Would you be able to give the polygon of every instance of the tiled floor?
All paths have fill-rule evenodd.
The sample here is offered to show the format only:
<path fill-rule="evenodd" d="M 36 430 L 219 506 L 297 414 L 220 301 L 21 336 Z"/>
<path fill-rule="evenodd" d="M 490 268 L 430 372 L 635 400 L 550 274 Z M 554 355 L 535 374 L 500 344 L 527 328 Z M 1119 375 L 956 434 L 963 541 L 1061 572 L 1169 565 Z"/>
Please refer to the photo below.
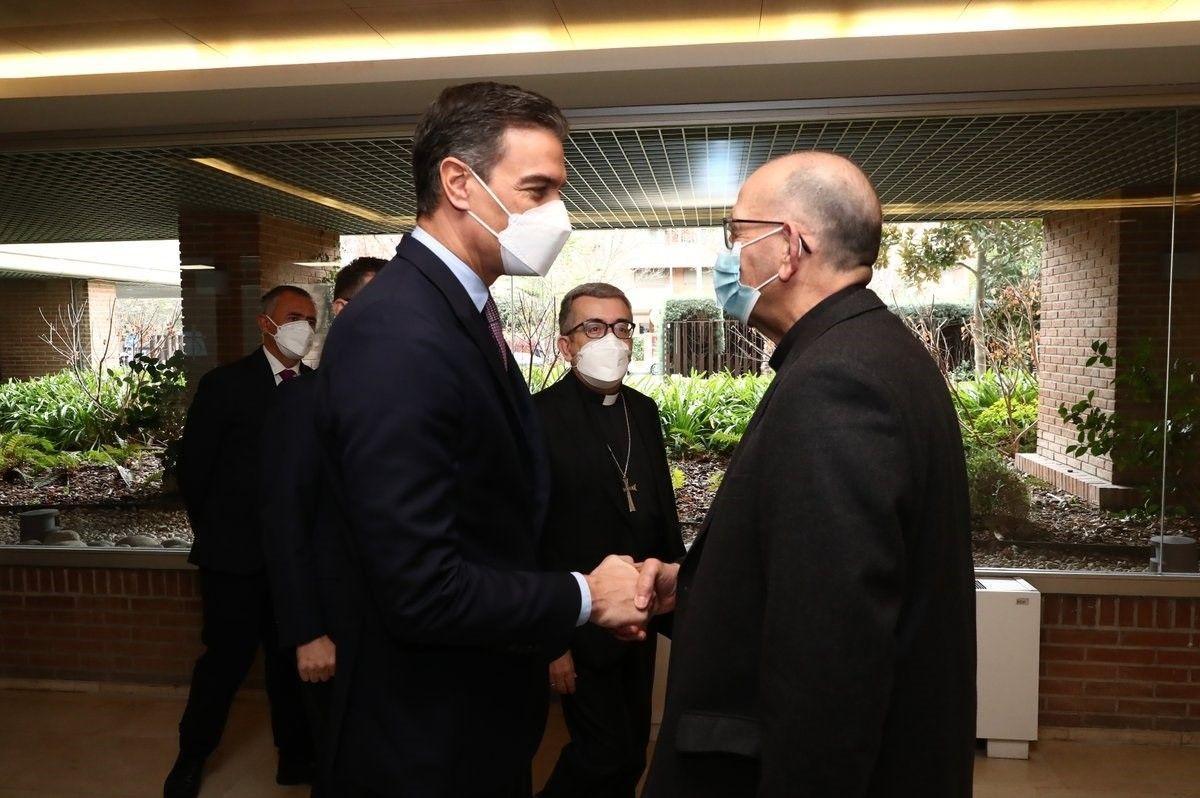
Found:
<path fill-rule="evenodd" d="M 0 798 L 155 798 L 161 794 L 161 782 L 175 755 L 175 729 L 185 697 L 0 690 Z M 1039 743 L 1028 762 L 978 759 L 975 791 L 977 798 L 1115 798 L 1119 796 L 1200 797 L 1200 749 L 1179 747 L 1121 746 L 1068 742 Z M 305 788 L 282 789 L 273 784 L 274 760 L 267 724 L 265 703 L 259 694 L 249 694 L 237 701 L 222 746 L 210 764 L 202 795 L 206 798 L 240 798 L 252 796 L 307 796 Z M 535 781 L 539 784 L 548 774 L 565 736 L 561 718 L 555 709 L 546 740 L 535 764 Z"/>

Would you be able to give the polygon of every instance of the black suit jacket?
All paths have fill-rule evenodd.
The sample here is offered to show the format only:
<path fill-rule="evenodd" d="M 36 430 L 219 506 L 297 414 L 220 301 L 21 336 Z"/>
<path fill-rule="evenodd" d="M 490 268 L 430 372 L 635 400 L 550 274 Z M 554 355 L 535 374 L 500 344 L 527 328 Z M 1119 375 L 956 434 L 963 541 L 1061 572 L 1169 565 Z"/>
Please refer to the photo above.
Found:
<path fill-rule="evenodd" d="M 345 582 L 363 619 L 352 671 L 337 675 L 345 692 L 334 712 L 338 729 L 336 775 L 389 796 L 470 796 L 490 794 L 526 773 L 543 731 L 547 706 L 547 646 L 562 646 L 574 628 L 581 606 L 579 587 L 571 574 L 538 572 L 537 554 L 548 489 L 545 452 L 528 391 L 509 353 L 507 371 L 482 316 L 450 270 L 421 243 L 406 236 L 395 257 L 340 315 L 326 342 L 318 383 L 318 421 L 328 473 L 329 511 L 321 522 L 335 525 L 354 563 Z"/>
<path fill-rule="evenodd" d="M 558 382 L 533 397 L 546 438 L 552 473 L 549 511 L 542 543 L 542 564 L 547 569 L 589 572 L 610 554 L 628 554 L 641 561 L 651 556 L 669 562 L 682 558 L 684 551 L 657 404 L 649 397 L 625 385 L 621 390 L 630 413 L 631 430 L 635 444 L 647 453 L 653 482 L 639 485 L 638 500 L 645 502 L 653 500 L 662 513 L 660 537 L 645 551 L 634 551 L 629 513 L 607 450 L 594 440 L 588 429 L 595 422 L 588 417 L 575 375 L 568 373 Z M 603 667 L 617 660 L 626 646 L 606 631 L 590 624 L 576 630 L 570 645 L 574 657 L 594 667 Z"/>
<path fill-rule="evenodd" d="M 314 372 L 280 385 L 275 392 L 275 401 L 265 417 L 262 430 L 261 525 L 267 572 L 270 580 L 280 646 L 293 648 L 325 635 L 333 636 L 334 619 L 330 616 L 332 595 L 337 588 L 328 582 L 340 578 L 342 547 L 327 528 L 316 525 L 323 466 L 315 416 L 317 378 Z"/>
<path fill-rule="evenodd" d="M 198 566 L 233 574 L 250 575 L 262 570 L 264 561 L 261 541 L 259 495 L 261 427 L 276 392 L 275 376 L 261 346 L 240 360 L 214 368 L 202 377 L 187 414 L 178 467 L 179 482 L 194 535 L 189 561 Z M 312 370 L 301 363 L 301 374 Z"/>
<path fill-rule="evenodd" d="M 734 456 L 700 536 L 682 564 L 665 714 L 646 790 L 648 798 L 722 796 L 969 796 L 972 790 L 975 708 L 974 588 L 965 469 L 959 428 L 943 379 L 921 345 L 869 290 L 855 286 L 817 305 L 781 342 L 773 362 L 778 372 Z"/>

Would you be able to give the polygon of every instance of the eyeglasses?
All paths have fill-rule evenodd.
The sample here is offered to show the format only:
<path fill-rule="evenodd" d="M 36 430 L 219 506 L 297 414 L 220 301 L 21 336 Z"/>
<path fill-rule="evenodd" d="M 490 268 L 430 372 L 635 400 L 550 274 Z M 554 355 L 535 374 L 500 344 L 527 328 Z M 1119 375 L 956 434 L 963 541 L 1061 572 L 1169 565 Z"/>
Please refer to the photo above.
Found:
<path fill-rule="evenodd" d="M 729 217 L 725 217 L 722 221 L 725 248 L 731 249 L 736 241 L 744 231 L 740 226 L 751 225 L 764 225 L 785 226 L 784 222 L 780 221 L 762 220 L 744 219 Z"/>
<path fill-rule="evenodd" d="M 618 339 L 627 340 L 632 338 L 635 328 L 634 323 L 625 319 L 610 324 L 598 319 L 588 319 L 563 333 L 568 336 L 581 329 L 588 339 L 602 339 L 610 329 Z"/>

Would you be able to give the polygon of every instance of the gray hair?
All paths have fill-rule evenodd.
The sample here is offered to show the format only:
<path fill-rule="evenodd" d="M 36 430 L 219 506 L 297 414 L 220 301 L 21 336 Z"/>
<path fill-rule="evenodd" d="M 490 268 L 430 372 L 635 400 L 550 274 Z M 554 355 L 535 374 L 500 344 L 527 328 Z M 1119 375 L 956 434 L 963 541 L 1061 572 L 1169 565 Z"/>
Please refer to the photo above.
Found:
<path fill-rule="evenodd" d="M 581 297 L 588 297 L 602 299 L 618 299 L 624 302 L 632 318 L 633 312 L 632 305 L 626 294 L 620 289 L 608 283 L 594 282 L 580 285 L 570 290 L 562 299 L 558 319 L 560 334 L 566 335 L 570 327 L 571 313 L 574 302 Z"/>
<path fill-rule="evenodd" d="M 275 311 L 279 298 L 285 294 L 293 294 L 302 297 L 310 302 L 314 302 L 311 296 L 307 291 L 296 286 L 284 284 L 275 287 L 266 292 L 261 298 L 262 314 L 269 316 Z"/>

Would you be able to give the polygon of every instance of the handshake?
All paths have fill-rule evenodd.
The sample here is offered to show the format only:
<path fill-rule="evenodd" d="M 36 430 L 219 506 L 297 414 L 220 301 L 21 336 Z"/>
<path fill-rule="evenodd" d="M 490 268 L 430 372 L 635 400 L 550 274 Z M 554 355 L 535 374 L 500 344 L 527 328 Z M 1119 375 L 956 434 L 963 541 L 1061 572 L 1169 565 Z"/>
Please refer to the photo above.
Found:
<path fill-rule="evenodd" d="M 679 566 L 652 559 L 637 564 L 628 556 L 608 555 L 586 578 L 593 599 L 590 622 L 609 630 L 622 640 L 631 641 L 645 640 L 650 620 L 656 615 L 672 611 L 675 607 L 677 580 Z"/>

